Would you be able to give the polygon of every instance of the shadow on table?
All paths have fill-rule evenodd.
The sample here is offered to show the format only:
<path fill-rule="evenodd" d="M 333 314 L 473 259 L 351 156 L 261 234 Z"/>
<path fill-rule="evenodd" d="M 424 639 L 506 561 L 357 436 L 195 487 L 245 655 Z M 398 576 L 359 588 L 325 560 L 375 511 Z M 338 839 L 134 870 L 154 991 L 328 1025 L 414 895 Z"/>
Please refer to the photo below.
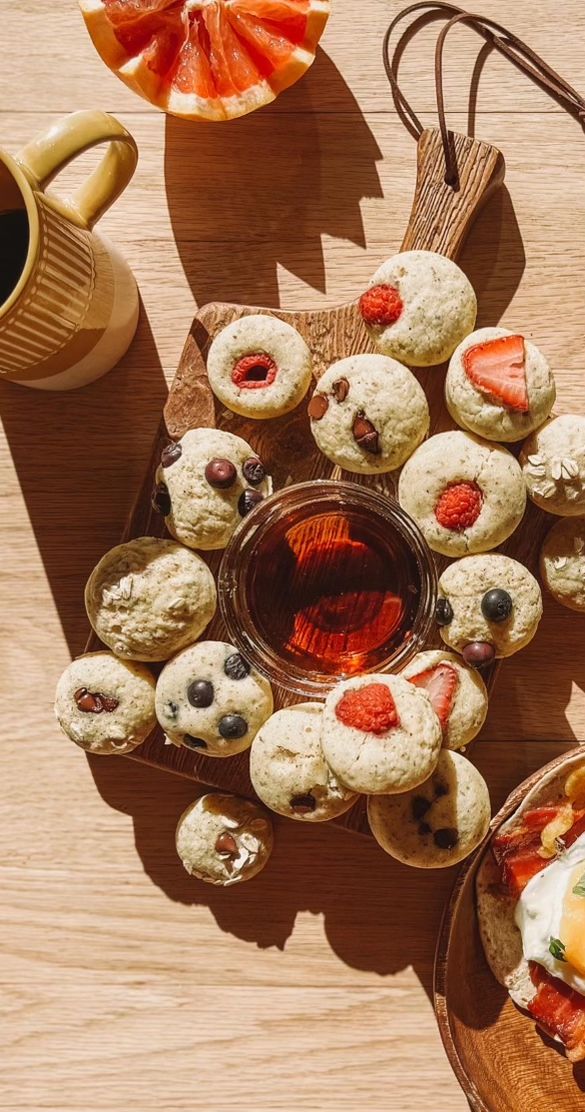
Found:
<path fill-rule="evenodd" d="M 375 163 L 383 157 L 351 91 L 329 57 L 321 50 L 306 77 L 266 109 L 218 127 L 197 127 L 169 116 L 166 123 L 165 179 L 172 228 L 185 272 L 198 305 L 217 300 L 278 307 L 278 267 L 284 267 L 317 290 L 325 291 L 326 280 L 321 236 L 337 237 L 365 247 L 365 235 L 360 205 L 364 198 L 383 196 Z M 329 102 L 335 103 L 335 114 L 326 111 Z"/>
<path fill-rule="evenodd" d="M 384 854 L 370 838 L 352 834 L 330 823 L 313 827 L 275 817 L 276 836 L 274 853 L 268 866 L 253 882 L 234 889 L 216 889 L 188 876 L 177 858 L 174 837 L 178 816 L 204 789 L 188 780 L 170 775 L 163 779 L 158 771 L 126 759 L 88 758 L 98 791 L 109 805 L 133 818 L 136 847 L 147 875 L 172 901 L 209 908 L 222 931 L 262 948 L 284 949 L 293 933 L 297 912 L 323 916 L 325 934 L 332 949 L 347 966 L 385 976 L 411 966 L 431 1000 L 435 944 L 444 907 L 458 868 L 430 872 L 408 869 Z M 497 810 L 513 787 L 531 772 L 568 747 L 564 742 L 514 746 L 510 742 L 477 744 L 472 758 L 491 784 L 493 810 Z"/>
<path fill-rule="evenodd" d="M 89 630 L 83 604 L 83 588 L 89 572 L 108 546 L 118 542 L 142 478 L 167 392 L 164 376 L 146 313 L 142 307 L 137 333 L 129 352 L 113 371 L 98 381 L 77 391 L 61 392 L 40 391 L 5 382 L 0 383 L 0 415 L 28 513 L 56 607 L 71 654 L 82 652 Z M 100 494 L 96 494 L 96 474 L 101 478 Z"/>

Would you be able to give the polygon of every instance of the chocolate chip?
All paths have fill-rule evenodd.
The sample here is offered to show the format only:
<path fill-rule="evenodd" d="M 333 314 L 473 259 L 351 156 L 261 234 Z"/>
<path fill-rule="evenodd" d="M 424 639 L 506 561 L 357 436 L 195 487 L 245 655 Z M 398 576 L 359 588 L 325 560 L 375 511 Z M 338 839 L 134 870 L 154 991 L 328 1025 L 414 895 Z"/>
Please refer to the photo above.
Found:
<path fill-rule="evenodd" d="M 343 402 L 348 396 L 350 386 L 347 378 L 343 377 L 334 382 L 331 388 L 331 391 L 336 402 L 339 403 Z"/>
<path fill-rule="evenodd" d="M 161 456 L 161 464 L 163 468 L 168 468 L 182 456 L 182 449 L 181 445 L 175 442 L 171 442 L 162 449 Z"/>
<path fill-rule="evenodd" d="M 229 833 L 225 831 L 218 836 L 215 845 L 215 849 L 218 854 L 233 857 L 237 857 L 239 852 L 237 844 L 233 836 Z"/>
<path fill-rule="evenodd" d="M 260 492 L 248 489 L 247 489 L 242 492 L 238 501 L 238 509 L 240 516 L 245 517 L 263 500 L 263 496 Z"/>
<path fill-rule="evenodd" d="M 74 697 L 77 707 L 81 712 L 98 714 L 103 712 L 110 713 L 116 710 L 119 705 L 119 700 L 105 695 L 99 692 L 91 692 L 84 688 L 80 688 L 74 693 Z"/>
<path fill-rule="evenodd" d="M 449 788 L 444 782 L 436 779 L 433 783 L 435 799 L 440 798 L 448 794 Z"/>
<path fill-rule="evenodd" d="M 256 458 L 250 458 L 244 462 L 242 470 L 244 477 L 252 486 L 256 486 L 262 483 L 266 477 L 266 471 L 261 461 Z"/>
<path fill-rule="evenodd" d="M 298 795 L 291 798 L 290 802 L 290 806 L 293 811 L 298 814 L 307 814 L 311 813 L 316 809 L 317 803 L 315 798 L 310 794 Z"/>
<path fill-rule="evenodd" d="M 151 503 L 154 510 L 166 517 L 170 515 L 171 511 L 171 500 L 167 486 L 163 483 L 158 483 L 155 487 L 152 494 Z"/>
<path fill-rule="evenodd" d="M 419 824 L 418 829 L 418 833 L 423 836 L 430 834 L 432 829 L 429 824 L 423 821 Z"/>
<path fill-rule="evenodd" d="M 223 458 L 214 458 L 206 465 L 205 472 L 205 478 L 210 486 L 219 489 L 228 489 L 235 483 L 237 476 L 236 466 L 230 460 Z"/>
<path fill-rule="evenodd" d="M 327 397 L 321 394 L 315 393 L 311 399 L 308 406 L 308 414 L 310 419 L 314 421 L 318 421 L 322 419 L 327 411 L 329 405 Z"/>
<path fill-rule="evenodd" d="M 415 796 L 412 800 L 412 812 L 414 820 L 421 820 L 431 807 L 431 802 L 424 797 L 420 796 Z"/>
<path fill-rule="evenodd" d="M 227 740 L 233 740 L 243 738 L 248 731 L 248 723 L 242 716 L 235 714 L 229 714 L 222 717 L 218 726 L 220 735 Z"/>
<path fill-rule="evenodd" d="M 179 707 L 176 703 L 172 701 L 168 701 L 165 705 L 164 711 L 166 717 L 172 720 L 176 720 L 178 716 Z"/>
<path fill-rule="evenodd" d="M 434 832 L 434 841 L 438 848 L 448 850 L 452 849 L 457 845 L 459 838 L 458 831 L 454 828 L 440 828 Z"/>
<path fill-rule="evenodd" d="M 360 412 L 355 419 L 352 428 L 352 433 L 357 444 L 365 451 L 371 454 L 379 454 L 380 450 L 379 445 L 379 436 L 373 424 Z"/>
<path fill-rule="evenodd" d="M 227 658 L 224 664 L 224 671 L 227 676 L 234 680 L 241 680 L 248 676 L 251 670 L 249 663 L 238 653 L 234 653 Z"/>
<path fill-rule="evenodd" d="M 203 739 L 187 734 L 183 735 L 183 743 L 186 747 L 197 750 L 207 750 L 207 743 Z"/>
<path fill-rule="evenodd" d="M 214 688 L 211 682 L 202 680 L 198 680 L 189 684 L 187 691 L 187 697 L 190 704 L 196 708 L 204 708 L 208 707 L 213 703 L 214 697 Z"/>

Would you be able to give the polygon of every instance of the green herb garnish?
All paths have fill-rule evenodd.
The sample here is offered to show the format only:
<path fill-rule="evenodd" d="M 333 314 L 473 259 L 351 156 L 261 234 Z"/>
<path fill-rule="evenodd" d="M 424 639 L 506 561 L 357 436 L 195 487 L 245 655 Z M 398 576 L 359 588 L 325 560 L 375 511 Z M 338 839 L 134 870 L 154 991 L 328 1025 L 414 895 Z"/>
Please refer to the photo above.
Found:
<path fill-rule="evenodd" d="M 554 958 L 559 961 L 564 962 L 567 960 L 564 955 L 565 949 L 565 944 L 559 939 L 550 937 L 549 951 Z"/>
<path fill-rule="evenodd" d="M 580 897 L 585 898 L 585 874 L 584 872 L 572 890 L 573 894 Z"/>

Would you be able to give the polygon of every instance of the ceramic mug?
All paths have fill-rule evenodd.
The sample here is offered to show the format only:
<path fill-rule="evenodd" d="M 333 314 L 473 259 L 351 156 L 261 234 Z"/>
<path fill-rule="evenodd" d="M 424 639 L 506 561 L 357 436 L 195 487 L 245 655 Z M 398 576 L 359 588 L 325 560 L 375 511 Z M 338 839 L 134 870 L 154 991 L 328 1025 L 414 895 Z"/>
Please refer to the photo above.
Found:
<path fill-rule="evenodd" d="M 72 389 L 93 381 L 109 371 L 127 350 L 137 327 L 139 307 L 137 287 L 130 268 L 112 245 L 92 231 L 93 226 L 123 191 L 133 176 L 138 157 L 135 140 L 115 118 L 100 111 L 79 111 L 57 122 L 13 157 L 0 150 L 0 377 L 39 389 Z M 104 142 L 110 144 L 102 160 L 79 189 L 69 198 L 60 199 L 44 191 L 59 171 L 81 153 Z"/>

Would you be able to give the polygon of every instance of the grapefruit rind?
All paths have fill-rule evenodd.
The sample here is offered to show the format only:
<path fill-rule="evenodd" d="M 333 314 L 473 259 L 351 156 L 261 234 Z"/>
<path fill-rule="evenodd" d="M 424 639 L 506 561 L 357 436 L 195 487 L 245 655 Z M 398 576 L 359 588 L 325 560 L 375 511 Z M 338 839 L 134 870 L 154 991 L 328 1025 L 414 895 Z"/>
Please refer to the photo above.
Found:
<path fill-rule="evenodd" d="M 126 8 L 123 0 L 78 0 L 88 31 L 98 52 L 106 64 L 128 87 L 161 110 L 183 118 L 215 121 L 235 118 L 249 113 L 273 100 L 280 92 L 297 82 L 314 61 L 315 51 L 329 16 L 330 0 L 184 0 L 183 9 L 171 2 L 145 6 L 141 15 L 140 0 Z M 169 68 L 156 72 L 158 57 L 165 56 L 164 19 L 171 19 L 181 35 L 181 24 L 185 29 L 185 39 L 168 53 L 174 58 Z M 129 41 L 137 28 L 142 30 L 141 50 L 134 55 L 126 49 L 115 30 L 116 22 Z M 148 23 L 160 13 L 161 29 L 144 45 L 144 16 Z M 194 66 L 188 71 L 193 49 L 198 51 Z M 198 78 L 203 86 L 188 88 L 189 79 L 195 84 Z M 197 28 L 203 29 L 203 39 L 197 39 Z M 127 10 L 133 13 L 125 19 L 123 13 Z"/>

